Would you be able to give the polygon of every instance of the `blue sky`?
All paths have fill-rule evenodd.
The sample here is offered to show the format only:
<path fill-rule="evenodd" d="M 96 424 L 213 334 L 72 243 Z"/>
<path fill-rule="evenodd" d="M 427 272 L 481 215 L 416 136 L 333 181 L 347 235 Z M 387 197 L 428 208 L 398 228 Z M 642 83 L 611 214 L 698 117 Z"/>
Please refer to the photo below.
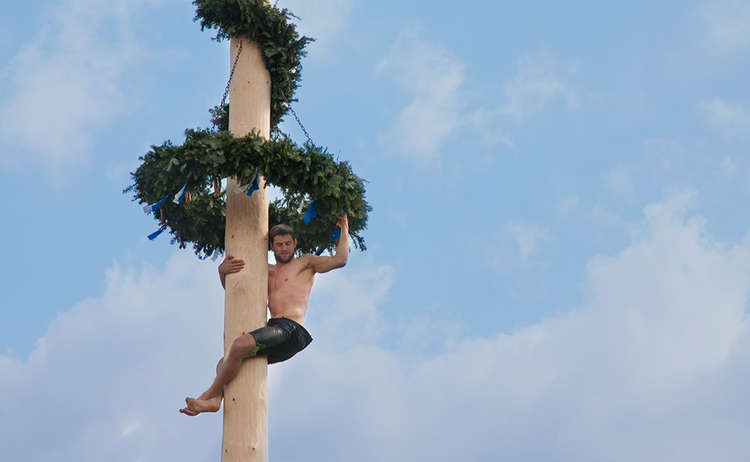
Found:
<path fill-rule="evenodd" d="M 346 269 L 318 278 L 306 323 L 316 340 L 303 355 L 270 370 L 271 456 L 279 460 L 385 460 L 496 460 L 501 456 L 527 460 L 706 460 L 747 460 L 746 421 L 750 337 L 745 314 L 750 287 L 749 182 L 750 99 L 746 83 L 750 74 L 750 5 L 738 0 L 606 3 L 538 1 L 525 4 L 335 0 L 279 0 L 299 16 L 301 31 L 318 39 L 309 49 L 295 108 L 315 141 L 347 161 L 367 181 L 371 213 L 365 253 L 354 252 Z M 184 128 L 209 125 L 208 108 L 218 104 L 228 76 L 228 43 L 216 43 L 193 22 L 194 6 L 174 0 L 62 0 L 17 2 L 7 7 L 0 32 L 0 206 L 5 262 L 0 271 L 0 390 L 11 404 L 0 412 L 0 446 L 9 460 L 154 460 L 190 454 L 191 460 L 215 460 L 220 442 L 220 416 L 186 419 L 176 412 L 184 396 L 205 389 L 221 348 L 223 298 L 213 262 L 203 262 L 162 238 L 148 242 L 155 223 L 122 192 L 149 145 L 182 140 Z M 302 132 L 289 116 L 280 127 L 302 143 Z M 46 443 L 22 451 L 41 434 Z"/>

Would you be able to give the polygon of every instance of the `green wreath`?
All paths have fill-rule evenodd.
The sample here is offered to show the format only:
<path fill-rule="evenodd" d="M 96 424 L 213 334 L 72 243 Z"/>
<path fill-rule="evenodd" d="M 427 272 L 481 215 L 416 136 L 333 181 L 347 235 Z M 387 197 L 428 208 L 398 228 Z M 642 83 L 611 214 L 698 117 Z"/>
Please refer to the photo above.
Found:
<path fill-rule="evenodd" d="M 271 224 L 284 223 L 292 225 L 298 240 L 298 252 L 305 253 L 333 250 L 334 244 L 332 237 L 337 214 L 347 213 L 349 217 L 349 231 L 356 247 L 367 250 L 361 232 L 366 228 L 368 213 L 371 209 L 365 199 L 364 181 L 354 174 L 347 162 L 338 162 L 324 149 L 309 142 L 301 147 L 277 129 L 278 122 L 287 111 L 300 79 L 300 65 L 305 46 L 311 39 L 298 36 L 295 25 L 290 22 L 291 13 L 266 5 L 263 0 L 196 0 L 197 11 L 196 20 L 201 19 L 202 28 L 218 28 L 217 40 L 242 35 L 259 44 L 271 77 L 271 140 L 265 141 L 256 132 L 238 139 L 228 133 L 228 108 L 221 106 L 212 110 L 217 132 L 206 129 L 187 129 L 185 142 L 178 147 L 168 141 L 153 148 L 139 160 L 144 161 L 132 175 L 134 182 L 125 192 L 132 192 L 135 199 L 152 211 L 162 227 L 155 235 L 168 228 L 173 237 L 172 242 L 191 243 L 196 254 L 205 256 L 224 251 L 226 213 L 225 200 L 226 192 L 221 190 L 221 178 L 233 177 L 251 193 L 258 174 L 281 190 L 283 197 L 269 204 L 269 220 Z M 317 208 L 318 218 L 305 223 L 305 208 Z"/>
<path fill-rule="evenodd" d="M 286 112 L 301 78 L 301 59 L 306 55 L 305 46 L 314 39 L 299 36 L 295 25 L 289 20 L 295 16 L 286 9 L 277 9 L 266 4 L 265 0 L 195 0 L 196 10 L 195 20 L 201 21 L 201 30 L 214 28 L 218 30 L 214 39 L 218 41 L 238 36 L 244 36 L 257 43 L 261 48 L 266 66 L 271 78 L 271 129 L 275 129 Z"/>

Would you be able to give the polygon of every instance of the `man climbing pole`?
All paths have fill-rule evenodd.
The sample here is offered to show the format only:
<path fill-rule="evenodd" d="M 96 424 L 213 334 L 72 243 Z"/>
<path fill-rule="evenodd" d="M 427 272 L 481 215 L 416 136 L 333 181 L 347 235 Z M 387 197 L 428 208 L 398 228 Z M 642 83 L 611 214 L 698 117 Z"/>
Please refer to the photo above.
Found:
<path fill-rule="evenodd" d="M 282 224 L 274 226 L 268 233 L 276 264 L 268 266 L 268 309 L 271 315 L 266 326 L 243 335 L 234 340 L 227 355 L 218 361 L 216 378 L 208 389 L 197 398 L 186 398 L 186 407 L 179 412 L 193 417 L 202 412 L 215 412 L 220 409 L 224 388 L 236 375 L 243 361 L 255 357 L 266 358 L 269 364 L 287 360 L 303 349 L 313 340 L 303 325 L 308 306 L 309 296 L 316 273 L 324 273 L 347 265 L 349 250 L 348 216 L 340 215 L 337 224 L 341 231 L 334 256 L 320 256 L 309 254 L 294 258 L 297 243 L 291 227 Z M 229 255 L 218 268 L 222 286 L 226 288 L 226 275 L 241 271 L 244 267 L 244 261 Z"/>

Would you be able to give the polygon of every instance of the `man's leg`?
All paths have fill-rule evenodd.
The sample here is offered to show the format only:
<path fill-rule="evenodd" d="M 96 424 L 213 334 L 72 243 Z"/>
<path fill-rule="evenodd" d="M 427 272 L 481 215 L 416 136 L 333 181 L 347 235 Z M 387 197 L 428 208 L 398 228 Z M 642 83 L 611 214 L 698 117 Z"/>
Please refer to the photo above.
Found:
<path fill-rule="evenodd" d="M 211 386 L 202 394 L 196 399 L 188 397 L 186 400 L 187 406 L 179 411 L 184 414 L 194 416 L 202 412 L 215 412 L 219 410 L 223 394 L 224 386 L 232 380 L 238 373 L 243 360 L 253 356 L 257 353 L 255 340 L 252 334 L 248 333 L 237 338 L 233 343 L 227 356 L 221 359 L 217 365 L 217 374 L 215 379 Z"/>

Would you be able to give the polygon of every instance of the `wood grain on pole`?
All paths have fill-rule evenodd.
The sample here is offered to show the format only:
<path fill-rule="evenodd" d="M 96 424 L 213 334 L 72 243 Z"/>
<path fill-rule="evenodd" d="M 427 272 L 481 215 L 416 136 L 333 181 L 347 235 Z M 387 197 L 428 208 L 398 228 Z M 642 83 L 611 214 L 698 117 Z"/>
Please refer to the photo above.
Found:
<path fill-rule="evenodd" d="M 242 272 L 226 275 L 224 346 L 226 354 L 235 338 L 264 325 L 267 319 L 268 209 L 267 189 L 263 187 L 264 181 L 259 181 L 260 187 L 249 199 L 234 179 L 227 179 L 226 231 L 225 240 L 227 254 L 243 259 L 246 263 Z M 245 360 L 238 375 L 225 389 L 222 455 L 222 462 L 268 462 L 267 397 L 267 360 L 263 357 Z M 236 137 L 244 136 L 255 130 L 268 140 L 270 133 L 270 76 L 263 61 L 260 49 L 256 44 L 243 38 L 232 38 L 230 46 L 230 65 L 233 63 L 241 40 L 242 49 L 231 85 L 229 131 Z"/>

